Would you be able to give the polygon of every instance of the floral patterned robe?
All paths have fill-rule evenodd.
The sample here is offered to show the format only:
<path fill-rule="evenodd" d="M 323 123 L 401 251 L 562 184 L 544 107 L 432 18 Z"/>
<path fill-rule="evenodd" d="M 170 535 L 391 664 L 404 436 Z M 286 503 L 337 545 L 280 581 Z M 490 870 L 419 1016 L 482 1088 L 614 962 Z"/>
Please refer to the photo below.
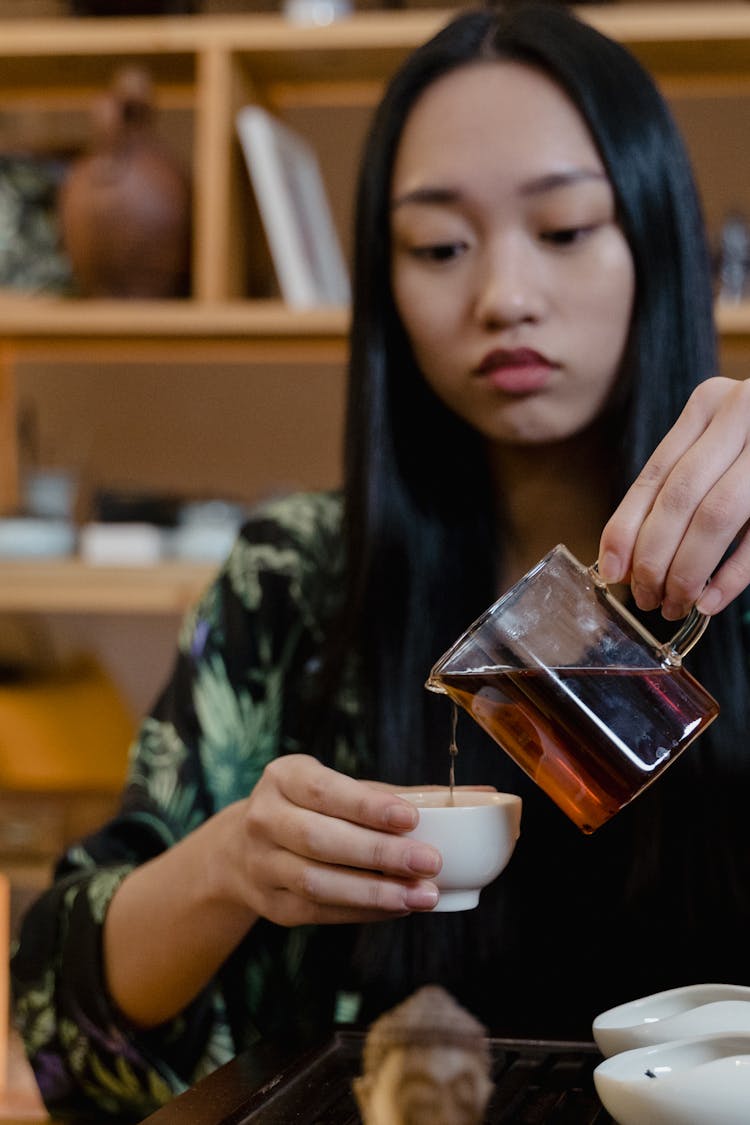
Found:
<path fill-rule="evenodd" d="M 297 494 L 265 504 L 249 519 L 221 572 L 182 624 L 174 673 L 132 748 L 127 783 L 118 815 L 98 832 L 70 848 L 57 866 L 54 884 L 30 910 L 13 963 L 14 1010 L 43 1098 L 53 1114 L 96 1110 L 138 1120 L 261 1037 L 297 1034 L 301 1039 L 333 1014 L 336 997 L 336 947 L 320 955 L 313 926 L 285 929 L 261 920 L 215 981 L 181 1017 L 146 1033 L 130 1027 L 106 993 L 101 964 L 101 928 L 110 897 L 130 870 L 184 837 L 219 809 L 250 793 L 267 763 L 277 755 L 305 749 L 297 727 L 300 697 L 308 686 L 325 618 L 336 608 L 331 599 L 342 588 L 341 501 L 336 493 Z M 342 689 L 334 725 L 334 765 L 341 770 L 357 772 L 366 760 L 353 695 Z M 312 957 L 316 970 L 306 971 Z"/>

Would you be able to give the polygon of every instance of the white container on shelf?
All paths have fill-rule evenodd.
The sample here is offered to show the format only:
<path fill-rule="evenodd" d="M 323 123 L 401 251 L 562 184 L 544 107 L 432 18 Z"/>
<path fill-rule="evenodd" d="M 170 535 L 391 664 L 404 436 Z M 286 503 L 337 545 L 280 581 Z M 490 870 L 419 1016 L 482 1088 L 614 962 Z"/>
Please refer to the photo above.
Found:
<path fill-rule="evenodd" d="M 82 560 L 93 565 L 152 565 L 161 561 L 165 553 L 165 533 L 158 527 L 152 524 L 136 522 L 113 523 L 91 522 L 80 528 L 79 549 Z"/>
<path fill-rule="evenodd" d="M 69 556 L 76 550 L 76 531 L 73 523 L 63 519 L 49 519 L 23 516 L 0 519 L 0 559 L 53 558 Z"/>

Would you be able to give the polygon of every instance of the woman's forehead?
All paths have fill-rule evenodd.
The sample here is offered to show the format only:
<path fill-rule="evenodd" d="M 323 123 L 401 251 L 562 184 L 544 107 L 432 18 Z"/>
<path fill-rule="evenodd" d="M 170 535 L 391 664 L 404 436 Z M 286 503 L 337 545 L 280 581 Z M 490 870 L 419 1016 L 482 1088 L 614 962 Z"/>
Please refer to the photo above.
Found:
<path fill-rule="evenodd" d="M 578 167 L 594 172 L 603 172 L 602 163 L 586 122 L 567 94 L 541 70 L 514 60 L 474 62 L 442 76 L 423 92 L 408 115 L 397 150 L 394 168 L 394 192 L 409 190 L 425 175 L 449 179 L 464 175 L 478 164 L 492 163 L 534 175 L 557 168 Z"/>

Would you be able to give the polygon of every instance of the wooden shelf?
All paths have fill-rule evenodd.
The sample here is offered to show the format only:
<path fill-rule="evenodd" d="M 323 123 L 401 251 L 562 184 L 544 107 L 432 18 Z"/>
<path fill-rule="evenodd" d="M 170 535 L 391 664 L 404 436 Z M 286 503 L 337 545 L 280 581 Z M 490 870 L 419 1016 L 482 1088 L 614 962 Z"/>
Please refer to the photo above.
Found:
<path fill-rule="evenodd" d="M 281 301 L 241 301 L 203 304 L 191 301 L 146 301 L 82 300 L 0 295 L 0 369 L 5 367 L 9 384 L 17 363 L 49 360 L 90 362 L 116 355 L 131 362 L 183 363 L 187 356 L 192 362 L 291 363 L 342 363 L 347 355 L 348 310 L 336 308 L 291 310 Z"/>
<path fill-rule="evenodd" d="M 177 339 L 181 338 L 240 339 L 249 342 L 266 339 L 301 340 L 310 343 L 320 340 L 341 339 L 348 326 L 348 311 L 338 308 L 319 308 L 301 311 L 293 310 L 278 300 L 202 303 L 189 300 L 153 301 L 132 299 L 127 301 L 34 297 L 0 294 L 0 336 L 14 341 L 50 338 L 74 338 Z"/>
<path fill-rule="evenodd" d="M 155 58 L 225 50 L 268 60 L 265 70 L 275 80 L 305 81 L 322 79 L 333 85 L 350 74 L 360 79 L 365 73 L 387 75 L 396 59 L 430 36 L 452 16 L 452 9 L 387 10 L 359 12 L 324 26 L 299 25 L 275 14 L 205 15 L 166 17 L 149 17 L 0 20 L 0 51 L 5 58 L 51 59 L 59 73 L 64 68 L 60 60 L 136 54 Z M 685 4 L 630 2 L 579 5 L 579 14 L 605 33 L 637 48 L 652 43 L 664 59 L 671 59 L 689 42 L 711 45 L 701 66 L 712 67 L 725 64 L 726 56 L 717 56 L 714 45 L 742 44 L 749 34 L 750 12 L 744 0 L 686 0 Z M 25 74 L 26 82 L 42 83 L 48 76 L 37 69 L 34 75 Z M 331 70 L 330 61 L 339 57 L 346 70 Z M 2 83 L 10 84 L 9 71 L 3 68 Z"/>
<path fill-rule="evenodd" d="M 0 562 L 0 612 L 42 612 L 57 613 L 165 615 L 183 613 L 208 584 L 218 570 L 218 564 L 206 563 L 168 562 L 153 566 L 129 567 L 107 566 L 92 566 L 75 559 L 43 561 Z"/>

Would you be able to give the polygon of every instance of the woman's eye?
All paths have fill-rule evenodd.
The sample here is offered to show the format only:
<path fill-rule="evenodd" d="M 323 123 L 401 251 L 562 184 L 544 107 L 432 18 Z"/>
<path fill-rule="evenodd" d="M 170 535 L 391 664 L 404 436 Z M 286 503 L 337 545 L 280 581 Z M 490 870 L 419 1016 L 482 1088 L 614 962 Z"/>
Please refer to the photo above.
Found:
<path fill-rule="evenodd" d="M 573 245 L 581 241 L 589 235 L 596 229 L 594 225 L 582 226 L 560 228 L 544 231 L 541 236 L 542 240 L 557 246 L 568 246 Z"/>
<path fill-rule="evenodd" d="M 437 243 L 426 245 L 420 245 L 412 247 L 410 252 L 412 256 L 420 260 L 432 262 L 442 262 L 451 260 L 459 256 L 465 248 L 464 243 Z"/>

